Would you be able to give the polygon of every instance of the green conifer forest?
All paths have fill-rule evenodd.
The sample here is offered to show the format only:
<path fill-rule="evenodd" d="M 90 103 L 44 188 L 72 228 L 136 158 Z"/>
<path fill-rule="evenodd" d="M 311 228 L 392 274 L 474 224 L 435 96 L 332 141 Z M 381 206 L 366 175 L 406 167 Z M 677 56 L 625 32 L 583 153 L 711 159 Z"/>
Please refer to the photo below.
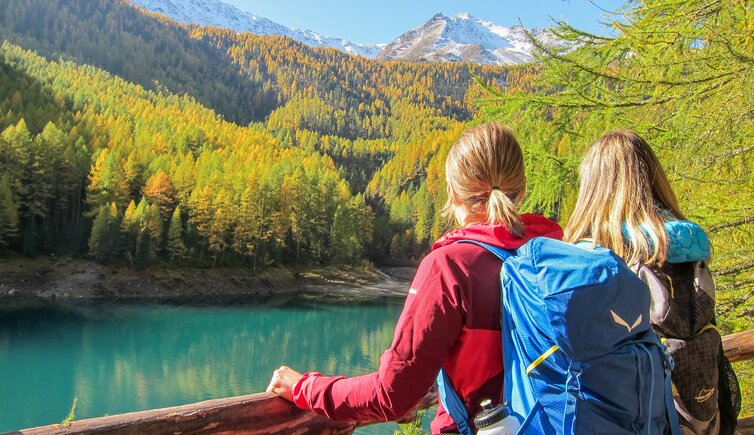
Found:
<path fill-rule="evenodd" d="M 505 69 L 462 64 L 437 65 L 371 61 L 330 49 L 312 49 L 282 37 L 264 37 L 213 28 L 180 25 L 156 15 L 144 13 L 123 2 L 102 0 L 82 2 L 11 0 L 0 5 L 0 34 L 5 40 L 2 51 L 2 160 L 13 192 L 4 207 L 18 217 L 0 237 L 5 247 L 31 255 L 52 252 L 90 253 L 103 262 L 126 261 L 137 268 L 156 258 L 185 263 L 240 264 L 320 263 L 417 259 L 424 253 L 431 238 L 439 236 L 446 223 L 435 218 L 436 196 L 445 189 L 423 187 L 427 164 L 439 145 L 452 142 L 472 115 L 475 91 L 473 76 L 493 87 L 505 77 Z M 102 234 L 104 219 L 115 221 L 121 232 Z M 114 208 L 118 213 L 105 214 L 101 210 Z M 113 252 L 97 255 L 105 247 Z"/>

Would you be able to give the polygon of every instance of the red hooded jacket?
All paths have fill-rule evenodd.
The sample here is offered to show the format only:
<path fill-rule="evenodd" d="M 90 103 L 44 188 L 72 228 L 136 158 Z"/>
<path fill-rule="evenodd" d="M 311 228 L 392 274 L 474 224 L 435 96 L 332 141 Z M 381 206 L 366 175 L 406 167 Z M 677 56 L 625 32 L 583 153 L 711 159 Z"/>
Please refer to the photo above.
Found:
<path fill-rule="evenodd" d="M 460 240 L 474 240 L 508 249 L 517 249 L 530 239 L 540 236 L 562 239 L 563 231 L 557 223 L 537 215 L 525 214 L 522 218 L 525 229 L 524 238 L 513 237 L 502 225 L 478 224 L 457 229 L 446 234 L 434 244 L 432 252 L 423 259 L 412 283 L 390 347 L 381 357 L 379 371 L 367 375 L 351 378 L 322 376 L 310 371 L 294 386 L 292 393 L 297 406 L 339 421 L 390 421 L 405 416 L 428 392 L 433 385 L 440 368 L 444 367 L 472 417 L 479 409 L 479 403 L 487 397 L 499 402 L 502 398 L 503 376 L 500 321 L 501 299 L 499 284 L 500 259 L 475 244 L 453 243 Z M 431 426 L 432 433 L 456 432 L 455 424 L 440 404 Z"/>

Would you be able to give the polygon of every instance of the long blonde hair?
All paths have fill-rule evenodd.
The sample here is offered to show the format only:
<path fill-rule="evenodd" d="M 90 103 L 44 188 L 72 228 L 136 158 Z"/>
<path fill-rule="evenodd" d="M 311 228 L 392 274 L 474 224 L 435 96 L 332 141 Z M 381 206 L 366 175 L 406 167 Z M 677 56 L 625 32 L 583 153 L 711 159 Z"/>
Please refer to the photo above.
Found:
<path fill-rule="evenodd" d="M 467 130 L 455 143 L 449 152 L 446 162 L 446 177 L 448 185 L 448 199 L 443 209 L 444 214 L 449 217 L 454 216 L 456 207 L 463 206 L 469 212 L 465 224 L 486 222 L 504 225 L 513 236 L 522 237 L 524 232 L 523 224 L 517 211 L 516 204 L 523 198 L 526 183 L 522 151 L 512 131 L 500 123 L 488 123 Z"/>
<path fill-rule="evenodd" d="M 580 189 L 575 209 L 569 220 L 565 230 L 565 240 L 573 242 L 589 238 L 593 244 L 610 248 L 630 265 L 641 263 L 662 265 L 667 257 L 668 237 L 663 223 L 670 219 L 684 219 L 662 166 L 652 149 L 642 138 L 632 131 L 616 130 L 605 134 L 588 150 L 580 165 Z"/>

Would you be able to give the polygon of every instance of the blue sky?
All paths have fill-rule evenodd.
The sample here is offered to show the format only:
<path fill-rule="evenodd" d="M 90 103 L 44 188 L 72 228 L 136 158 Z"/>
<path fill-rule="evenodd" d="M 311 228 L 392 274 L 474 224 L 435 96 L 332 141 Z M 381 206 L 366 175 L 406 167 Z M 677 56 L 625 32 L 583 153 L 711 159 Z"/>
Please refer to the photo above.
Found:
<path fill-rule="evenodd" d="M 502 25 L 513 25 L 521 22 L 528 27 L 545 27 L 552 24 L 550 17 L 563 19 L 578 28 L 595 33 L 607 33 L 598 23 L 605 20 L 603 10 L 613 11 L 625 4 L 625 0 L 472 0 L 465 1 L 453 0 L 390 0 L 368 1 L 306 0 L 223 0 L 246 11 L 251 12 L 287 26 L 311 30 L 324 35 L 343 38 L 356 42 L 378 43 L 391 41 L 407 30 L 419 26 L 439 11 L 448 16 L 465 11 L 476 17 L 486 19 Z"/>

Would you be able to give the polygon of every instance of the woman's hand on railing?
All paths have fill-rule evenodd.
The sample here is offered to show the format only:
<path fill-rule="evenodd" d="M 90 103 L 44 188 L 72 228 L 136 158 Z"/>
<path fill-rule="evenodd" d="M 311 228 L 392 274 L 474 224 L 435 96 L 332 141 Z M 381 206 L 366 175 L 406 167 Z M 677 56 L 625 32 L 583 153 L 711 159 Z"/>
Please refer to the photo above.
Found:
<path fill-rule="evenodd" d="M 272 392 L 290 401 L 293 401 L 292 395 L 292 391 L 297 382 L 302 378 L 302 374 L 286 366 L 282 366 L 273 372 L 273 375 L 269 385 L 266 390 L 266 392 Z"/>

